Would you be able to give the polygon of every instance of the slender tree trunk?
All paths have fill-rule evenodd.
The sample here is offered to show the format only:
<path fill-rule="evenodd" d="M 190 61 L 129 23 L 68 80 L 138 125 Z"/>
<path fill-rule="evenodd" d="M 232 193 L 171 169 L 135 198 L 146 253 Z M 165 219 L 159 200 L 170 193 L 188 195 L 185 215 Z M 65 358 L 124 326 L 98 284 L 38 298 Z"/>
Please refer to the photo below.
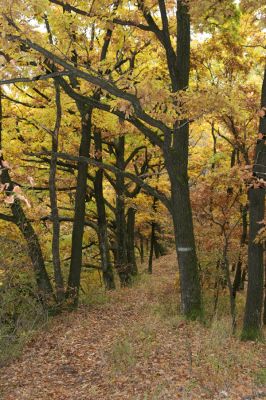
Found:
<path fill-rule="evenodd" d="M 242 233 L 240 243 L 240 253 L 238 259 L 235 275 L 233 285 L 233 294 L 235 298 L 236 296 L 237 291 L 241 290 L 241 286 L 242 268 L 243 261 L 242 260 L 242 250 L 246 242 L 247 235 L 248 221 L 247 223 L 248 206 L 246 205 L 242 207 L 241 211 L 242 217 Z"/>
<path fill-rule="evenodd" d="M 107 223 L 105 206 L 103 192 L 103 170 L 98 169 L 95 176 L 94 183 L 94 187 L 96 204 L 97 208 L 98 228 L 98 233 L 99 247 L 101 259 L 101 263 L 104 281 L 106 289 L 115 289 L 115 285 L 114 276 L 111 263 L 109 244 L 108 240 Z M 94 138 L 95 148 L 97 160 L 102 161 L 102 146 L 101 133 L 95 127 L 94 134 Z"/>
<path fill-rule="evenodd" d="M 79 161 L 78 166 L 77 187 L 75 199 L 75 205 L 74 220 L 72 234 L 71 261 L 68 282 L 68 297 L 72 297 L 74 306 L 78 306 L 78 299 L 80 284 L 80 279 L 82 264 L 82 248 L 84 228 L 86 200 L 88 164 L 80 162 Z M 92 108 L 88 108 L 87 110 L 80 108 L 82 124 L 81 135 L 81 141 L 79 151 L 79 155 L 82 156 L 89 157 L 90 153 L 91 133 L 91 126 Z"/>
<path fill-rule="evenodd" d="M 130 207 L 128 208 L 127 217 L 127 253 L 128 263 L 130 270 L 131 275 L 133 275 L 133 276 L 138 274 L 138 272 L 135 254 L 135 217 L 136 211 L 134 208 Z"/>
<path fill-rule="evenodd" d="M 216 277 L 214 287 L 214 302 L 213 313 L 213 317 L 215 316 L 217 311 L 219 299 L 220 287 L 221 280 L 220 273 L 220 260 L 219 258 L 216 264 Z"/>
<path fill-rule="evenodd" d="M 142 265 L 144 262 L 144 240 L 142 234 L 139 233 L 140 247 L 140 259 Z"/>
<path fill-rule="evenodd" d="M 117 248 L 117 262 L 116 266 L 122 287 L 130 285 L 131 281 L 131 276 L 127 256 L 127 231 L 125 213 L 125 180 L 123 175 L 117 173 L 116 178 L 116 209 L 115 213 L 116 217 L 116 226 Z M 116 165 L 120 170 L 124 170 L 125 168 L 124 154 L 125 140 L 124 136 L 122 136 L 117 139 L 116 146 Z"/>
<path fill-rule="evenodd" d="M 236 309 L 235 298 L 232 284 L 230 274 L 230 270 L 228 258 L 227 256 L 228 252 L 228 241 L 229 240 L 225 239 L 226 240 L 223 253 L 223 266 L 224 266 L 227 283 L 228 288 L 229 292 L 230 304 L 230 309 L 232 321 L 232 330 L 233 334 L 235 333 L 236 325 Z"/>
<path fill-rule="evenodd" d="M 56 294 L 57 300 L 60 304 L 64 299 L 64 283 L 61 269 L 60 260 L 60 245 L 59 241 L 60 235 L 60 224 L 57 203 L 56 180 L 57 159 L 56 155 L 52 154 L 51 159 L 50 165 L 49 184 L 49 189 L 51 209 L 51 214 L 53 227 L 52 244 L 52 254 L 54 270 L 54 275 L 56 290 Z M 58 150 L 58 136 L 60 127 L 62 110 L 61 111 L 60 94 L 60 89 L 59 85 L 55 80 L 56 100 L 56 109 L 57 111 L 55 127 L 52 136 L 52 153 L 56 153 Z"/>
<path fill-rule="evenodd" d="M 148 265 L 148 273 L 152 274 L 153 270 L 153 260 L 154 248 L 155 228 L 155 224 L 156 223 L 152 222 L 151 227 L 150 248 L 149 258 Z"/>
<path fill-rule="evenodd" d="M 34 269 L 35 277 L 37 285 L 39 290 L 40 297 L 45 303 L 47 298 L 51 297 L 53 291 L 51 283 L 48 274 L 46 270 L 43 256 L 41 248 L 38 237 L 32 225 L 26 216 L 22 207 L 19 200 L 17 198 L 11 206 L 11 210 L 13 215 L 15 224 L 17 225 L 25 240 L 27 244 L 28 252 L 30 258 Z M 7 189 L 11 192 L 14 186 L 10 178 L 8 170 L 0 168 L 1 172 L 1 184 L 9 183 L 9 188 Z M 3 159 L 1 156 L 0 164 Z"/>

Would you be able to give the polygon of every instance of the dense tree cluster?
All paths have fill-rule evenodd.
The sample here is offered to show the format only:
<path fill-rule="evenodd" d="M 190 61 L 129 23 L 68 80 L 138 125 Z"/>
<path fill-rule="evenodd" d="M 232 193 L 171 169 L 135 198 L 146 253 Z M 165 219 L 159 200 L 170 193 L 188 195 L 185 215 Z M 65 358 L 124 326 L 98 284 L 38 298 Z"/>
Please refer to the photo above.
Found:
<path fill-rule="evenodd" d="M 145 262 L 151 274 L 153 256 L 164 255 L 171 244 L 176 250 L 182 311 L 187 317 L 195 318 L 203 314 L 205 294 L 213 296 L 213 312 L 216 312 L 220 291 L 228 287 L 233 330 L 236 326 L 236 296 L 248 280 L 243 338 L 257 338 L 261 331 L 265 272 L 263 261 L 265 183 L 265 143 L 266 123 L 263 110 L 266 105 L 266 89 L 263 22 L 266 13 L 264 1 L 162 0 L 92 0 L 88 1 L 54 0 L 1 0 L 0 105 L 1 241 L 14 241 L 25 244 L 33 269 L 40 300 L 50 307 L 78 306 L 82 276 L 89 270 L 100 271 L 106 289 L 131 285 L 141 263 Z"/>

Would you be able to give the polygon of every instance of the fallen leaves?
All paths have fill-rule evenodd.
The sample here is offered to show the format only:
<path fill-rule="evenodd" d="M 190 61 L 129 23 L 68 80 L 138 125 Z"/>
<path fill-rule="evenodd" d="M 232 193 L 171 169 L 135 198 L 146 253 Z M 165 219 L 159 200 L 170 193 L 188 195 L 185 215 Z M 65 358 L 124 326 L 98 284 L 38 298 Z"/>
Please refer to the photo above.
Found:
<path fill-rule="evenodd" d="M 173 312 L 174 308 L 167 303 L 176 299 L 174 284 L 176 272 L 174 254 L 160 258 L 154 265 L 154 274 L 147 280 L 140 281 L 134 288 L 122 289 L 110 294 L 108 303 L 91 307 L 82 307 L 75 313 L 62 315 L 54 318 L 52 325 L 47 331 L 41 332 L 25 350 L 21 358 L 9 366 L 2 369 L 0 379 L 2 394 L 1 400 L 128 400 L 159 399 L 164 400 L 193 399 L 218 400 L 222 399 L 241 400 L 248 397 L 258 399 L 264 397 L 251 397 L 264 392 L 263 388 L 255 386 L 253 374 L 264 362 L 265 345 L 255 343 L 242 343 L 221 331 L 221 325 L 208 329 L 196 322 L 192 323 L 187 322 Z"/>

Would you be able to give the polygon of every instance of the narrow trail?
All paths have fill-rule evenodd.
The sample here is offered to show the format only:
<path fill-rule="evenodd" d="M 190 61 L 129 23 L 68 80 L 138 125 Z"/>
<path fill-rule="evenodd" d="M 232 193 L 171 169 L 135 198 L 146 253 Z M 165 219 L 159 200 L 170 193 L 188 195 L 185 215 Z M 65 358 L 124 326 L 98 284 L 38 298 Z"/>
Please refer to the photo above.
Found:
<path fill-rule="evenodd" d="M 117 290 L 109 295 L 106 304 L 82 307 L 77 312 L 56 317 L 51 325 L 37 336 L 25 349 L 21 357 L 10 365 L 0 370 L 0 400 L 129 400 L 226 399 L 236 400 L 265 398 L 266 389 L 256 383 L 256 373 L 265 367 L 266 350 L 264 344 L 248 343 L 243 344 L 226 333 L 226 321 L 207 329 L 197 322 L 187 323 L 176 312 L 176 283 L 175 255 L 168 255 L 155 262 L 153 276 L 145 275 L 133 288 Z"/>

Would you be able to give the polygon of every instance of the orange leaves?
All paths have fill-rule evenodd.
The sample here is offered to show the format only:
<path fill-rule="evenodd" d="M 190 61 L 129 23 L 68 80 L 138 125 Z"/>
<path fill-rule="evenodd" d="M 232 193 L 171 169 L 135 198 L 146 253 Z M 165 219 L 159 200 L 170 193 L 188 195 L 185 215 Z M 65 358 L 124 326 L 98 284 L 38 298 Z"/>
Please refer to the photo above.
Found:
<path fill-rule="evenodd" d="M 16 199 L 17 199 L 23 202 L 27 205 L 28 208 L 31 208 L 31 205 L 29 201 L 25 195 L 23 193 L 21 187 L 20 187 L 17 185 L 14 186 L 12 190 L 8 190 L 10 186 L 10 183 L 0 184 L 0 194 L 1 192 L 4 194 L 3 199 L 4 203 L 8 205 L 10 205 L 14 203 Z"/>
<path fill-rule="evenodd" d="M 119 99 L 115 101 L 115 106 L 114 104 L 113 109 L 119 110 L 120 111 L 125 114 L 125 118 L 127 119 L 132 115 L 134 110 L 133 109 L 132 105 L 128 101 L 121 99 Z"/>

